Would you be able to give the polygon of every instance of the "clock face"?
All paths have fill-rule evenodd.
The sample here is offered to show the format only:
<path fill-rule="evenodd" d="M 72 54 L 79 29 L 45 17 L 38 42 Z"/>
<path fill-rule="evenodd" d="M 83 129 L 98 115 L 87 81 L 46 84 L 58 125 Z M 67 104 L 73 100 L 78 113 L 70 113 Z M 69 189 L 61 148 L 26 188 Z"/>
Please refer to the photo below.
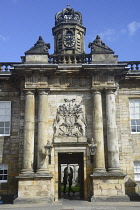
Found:
<path fill-rule="evenodd" d="M 69 48 L 73 47 L 75 44 L 75 40 L 73 36 L 65 36 L 64 39 L 64 45 Z"/>

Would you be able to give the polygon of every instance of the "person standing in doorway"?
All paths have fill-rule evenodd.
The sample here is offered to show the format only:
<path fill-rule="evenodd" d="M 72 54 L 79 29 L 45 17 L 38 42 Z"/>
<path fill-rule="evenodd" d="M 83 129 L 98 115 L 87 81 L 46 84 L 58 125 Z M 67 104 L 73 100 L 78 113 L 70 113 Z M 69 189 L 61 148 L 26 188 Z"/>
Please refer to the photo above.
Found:
<path fill-rule="evenodd" d="M 64 187 L 63 192 L 65 195 L 66 191 L 67 179 L 68 178 L 67 173 L 64 173 L 63 182 Z"/>
<path fill-rule="evenodd" d="M 74 196 L 74 192 L 75 194 L 74 190 L 73 192 L 72 185 L 73 173 L 69 173 L 68 176 L 69 189 L 68 190 L 68 194 L 69 196 L 71 191 L 72 192 Z"/>

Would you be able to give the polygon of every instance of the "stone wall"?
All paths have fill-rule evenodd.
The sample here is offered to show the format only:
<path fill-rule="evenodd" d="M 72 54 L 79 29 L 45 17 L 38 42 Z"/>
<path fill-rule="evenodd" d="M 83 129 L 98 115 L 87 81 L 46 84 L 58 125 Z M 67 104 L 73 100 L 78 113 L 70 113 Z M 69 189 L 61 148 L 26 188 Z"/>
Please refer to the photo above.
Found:
<path fill-rule="evenodd" d="M 4 163 L 8 164 L 8 182 L 6 183 L 2 183 L 0 189 L 0 194 L 16 194 L 17 192 L 17 181 L 15 177 L 16 176 L 18 175 L 19 171 L 18 165 L 19 153 L 19 146 L 20 128 L 19 130 L 20 124 L 20 95 L 19 91 L 14 88 L 14 86 L 7 82 L 1 82 L 0 89 L 0 101 L 11 101 L 11 134 L 10 136 L 0 137 L 0 163 Z"/>
<path fill-rule="evenodd" d="M 120 114 L 117 118 L 119 122 L 119 117 L 120 119 L 120 125 L 118 125 L 119 129 L 119 144 L 120 162 L 120 166 L 123 173 L 127 175 L 125 179 L 126 194 L 134 196 L 136 195 L 136 193 L 140 194 L 140 184 L 134 180 L 134 161 L 140 161 L 140 134 L 137 133 L 133 134 L 131 132 L 130 112 L 129 105 L 129 99 L 140 99 L 139 83 L 136 81 L 128 82 L 124 82 L 122 85 L 122 82 L 119 91 L 119 98 L 117 102 L 119 106 L 120 110 Z"/>

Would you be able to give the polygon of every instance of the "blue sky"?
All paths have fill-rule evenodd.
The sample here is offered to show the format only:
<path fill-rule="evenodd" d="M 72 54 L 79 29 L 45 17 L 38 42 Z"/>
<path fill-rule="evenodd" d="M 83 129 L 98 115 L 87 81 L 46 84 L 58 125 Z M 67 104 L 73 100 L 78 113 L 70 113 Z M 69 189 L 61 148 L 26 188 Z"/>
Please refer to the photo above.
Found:
<path fill-rule="evenodd" d="M 51 44 L 51 48 L 48 53 L 53 54 L 53 42 L 52 27 L 54 27 L 54 20 L 55 14 L 65 8 L 67 4 L 70 4 L 72 8 L 76 11 L 81 11 L 83 18 L 83 24 L 86 28 L 85 45 L 85 52 L 89 53 L 88 43 L 93 41 L 98 33 L 101 37 L 102 41 L 112 49 L 116 52 L 114 53 L 119 56 L 118 61 L 132 61 L 136 60 L 140 61 L 140 0 L 0 0 L 0 62 L 5 62 L 7 61 L 12 62 L 21 61 L 19 56 L 23 56 L 25 51 L 32 47 L 37 40 L 40 35 L 42 36 L 45 42 Z"/>

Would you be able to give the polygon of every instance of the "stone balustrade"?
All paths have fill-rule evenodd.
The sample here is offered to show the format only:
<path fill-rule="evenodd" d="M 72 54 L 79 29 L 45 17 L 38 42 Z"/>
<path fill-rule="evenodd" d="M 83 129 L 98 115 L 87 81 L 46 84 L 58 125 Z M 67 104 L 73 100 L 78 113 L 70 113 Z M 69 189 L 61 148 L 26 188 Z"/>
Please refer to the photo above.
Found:
<path fill-rule="evenodd" d="M 83 54 L 67 55 L 56 55 L 52 54 L 50 55 L 49 56 L 49 60 L 48 62 L 52 64 L 70 64 L 85 63 L 90 64 L 91 62 L 91 54 Z M 0 73 L 9 73 L 13 67 L 14 64 L 19 64 L 24 63 L 22 59 L 22 62 L 0 62 Z M 133 71 L 139 71 L 140 69 L 140 61 L 119 61 L 118 64 L 125 63 L 126 63 L 129 68 L 130 66 L 130 70 Z M 23 57 L 24 59 L 24 56 Z"/>
<path fill-rule="evenodd" d="M 11 69 L 12 69 L 14 64 L 21 64 L 21 62 L 0 62 L 0 71 L 1 75 L 2 73 L 6 74 L 4 73 L 10 73 Z"/>
<path fill-rule="evenodd" d="M 58 54 L 60 55 L 49 55 L 49 63 L 56 64 L 73 64 L 82 63 L 86 63 L 90 64 L 91 62 L 91 54 L 80 54 L 64 55 Z"/>
<path fill-rule="evenodd" d="M 140 61 L 122 61 L 117 63 L 120 63 L 118 64 L 125 63 L 126 63 L 128 67 L 130 67 L 131 72 L 132 71 L 135 70 L 136 71 L 140 70 Z"/>

